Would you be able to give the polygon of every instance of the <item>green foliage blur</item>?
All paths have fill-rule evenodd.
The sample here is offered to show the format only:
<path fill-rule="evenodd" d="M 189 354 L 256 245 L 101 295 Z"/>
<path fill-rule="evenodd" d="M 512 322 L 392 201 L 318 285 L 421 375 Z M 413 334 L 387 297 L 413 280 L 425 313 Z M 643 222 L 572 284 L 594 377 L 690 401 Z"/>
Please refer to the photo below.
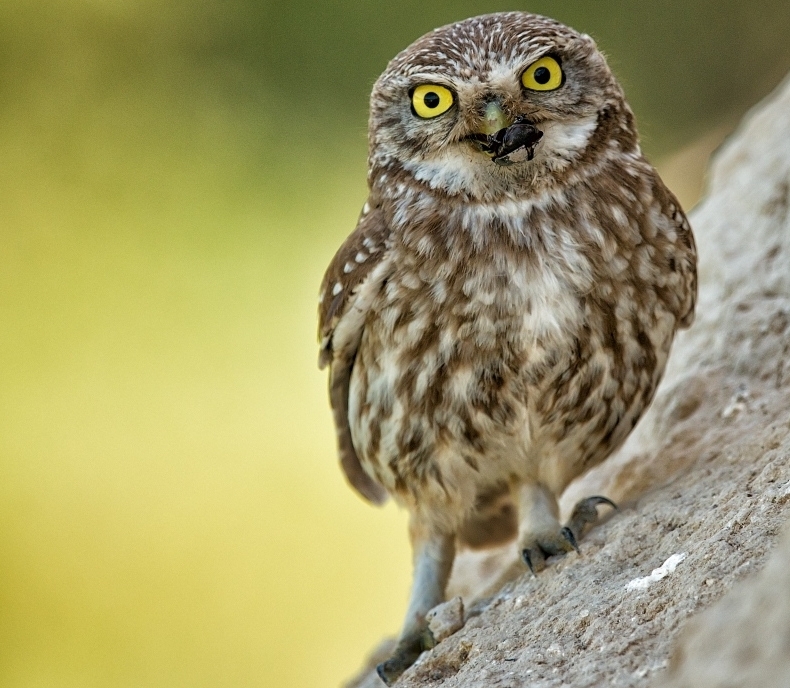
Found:
<path fill-rule="evenodd" d="M 0 2 L 0 687 L 336 686 L 383 634 L 397 632 L 411 577 L 404 515 L 391 506 L 377 511 L 352 495 L 337 468 L 324 376 L 316 370 L 316 296 L 323 269 L 352 226 L 365 197 L 367 99 L 371 85 L 391 57 L 420 35 L 441 24 L 484 12 L 521 8 L 553 16 L 596 37 L 634 105 L 648 155 L 659 157 L 719 124 L 732 123 L 790 70 L 790 3 L 784 0 L 539 1 L 513 4 L 445 0 L 389 2 L 274 0 L 17 0 Z"/>

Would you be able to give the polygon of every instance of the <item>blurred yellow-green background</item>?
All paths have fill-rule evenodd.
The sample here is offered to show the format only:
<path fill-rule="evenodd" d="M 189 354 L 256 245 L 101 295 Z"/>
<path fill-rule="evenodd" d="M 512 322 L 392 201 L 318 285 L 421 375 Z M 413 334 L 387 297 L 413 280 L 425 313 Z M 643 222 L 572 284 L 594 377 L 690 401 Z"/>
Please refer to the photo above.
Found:
<path fill-rule="evenodd" d="M 397 631 L 411 576 L 404 515 L 391 506 L 377 511 L 348 490 L 336 465 L 324 375 L 316 369 L 315 298 L 324 266 L 350 229 L 365 198 L 366 102 L 370 85 L 396 51 L 435 26 L 491 10 L 524 9 L 550 14 L 596 36 L 626 87 L 652 158 L 670 161 L 671 152 L 731 123 L 790 69 L 790 4 L 783 0 L 538 2 L 514 3 L 410 0 L 398 3 L 213 0 L 17 0 L 0 3 L 0 686 L 20 687 L 337 686 L 382 635 Z"/>

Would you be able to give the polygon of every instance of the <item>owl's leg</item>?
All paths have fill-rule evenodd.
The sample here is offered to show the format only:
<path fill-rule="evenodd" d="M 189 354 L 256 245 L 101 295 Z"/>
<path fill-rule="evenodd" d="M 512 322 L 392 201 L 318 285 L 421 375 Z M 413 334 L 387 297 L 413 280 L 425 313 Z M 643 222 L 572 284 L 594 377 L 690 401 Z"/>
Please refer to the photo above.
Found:
<path fill-rule="evenodd" d="M 520 518 L 518 546 L 523 560 L 533 573 L 544 568 L 546 558 L 552 555 L 564 553 L 578 549 L 574 533 L 570 528 L 562 526 L 558 519 L 558 506 L 556 496 L 541 484 L 524 484 L 520 491 Z"/>
<path fill-rule="evenodd" d="M 455 553 L 455 536 L 424 529 L 414 519 L 410 528 L 413 549 L 414 569 L 410 600 L 403 628 L 394 655 L 377 666 L 377 672 L 387 685 L 393 684 L 403 672 L 417 660 L 421 652 L 434 646 L 435 642 L 427 626 L 426 615 L 432 608 L 444 601 L 445 590 L 451 570 Z"/>

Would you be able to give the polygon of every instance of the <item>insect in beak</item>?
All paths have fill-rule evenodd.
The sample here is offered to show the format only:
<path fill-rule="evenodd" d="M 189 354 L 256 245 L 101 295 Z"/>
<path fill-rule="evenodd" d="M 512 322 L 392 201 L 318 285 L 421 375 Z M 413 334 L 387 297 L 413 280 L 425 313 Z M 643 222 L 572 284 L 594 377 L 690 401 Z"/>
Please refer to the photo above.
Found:
<path fill-rule="evenodd" d="M 484 152 L 488 153 L 496 164 L 506 166 L 516 163 L 531 160 L 534 156 L 536 146 L 544 134 L 522 116 L 512 121 L 506 114 L 497 100 L 493 100 L 487 103 L 484 114 L 483 132 L 472 134 L 468 138 L 476 142 Z"/>
<path fill-rule="evenodd" d="M 518 117 L 515 122 L 491 134 L 473 133 L 469 138 L 477 142 L 481 149 L 492 157 L 493 162 L 504 167 L 533 159 L 538 142 L 542 139 L 543 133 L 532 124 Z"/>

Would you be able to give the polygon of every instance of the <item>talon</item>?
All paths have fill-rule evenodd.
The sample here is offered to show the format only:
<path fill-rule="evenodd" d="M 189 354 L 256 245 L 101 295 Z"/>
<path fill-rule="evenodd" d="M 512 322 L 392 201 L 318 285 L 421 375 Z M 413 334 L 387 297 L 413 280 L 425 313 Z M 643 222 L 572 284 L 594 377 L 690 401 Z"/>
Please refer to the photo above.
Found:
<path fill-rule="evenodd" d="M 597 495 L 597 496 L 588 497 L 587 501 L 593 502 L 597 505 L 602 504 L 606 504 L 612 507 L 614 510 L 619 511 L 619 507 L 611 500 L 608 498 L 603 496 Z"/>
<path fill-rule="evenodd" d="M 536 575 L 535 569 L 532 562 L 530 554 L 529 549 L 523 549 L 522 552 L 522 558 L 530 570 L 533 575 Z"/>
<path fill-rule="evenodd" d="M 562 534 L 576 552 L 579 553 L 580 551 L 576 539 L 572 530 L 568 527 L 564 527 L 561 532 Z"/>

